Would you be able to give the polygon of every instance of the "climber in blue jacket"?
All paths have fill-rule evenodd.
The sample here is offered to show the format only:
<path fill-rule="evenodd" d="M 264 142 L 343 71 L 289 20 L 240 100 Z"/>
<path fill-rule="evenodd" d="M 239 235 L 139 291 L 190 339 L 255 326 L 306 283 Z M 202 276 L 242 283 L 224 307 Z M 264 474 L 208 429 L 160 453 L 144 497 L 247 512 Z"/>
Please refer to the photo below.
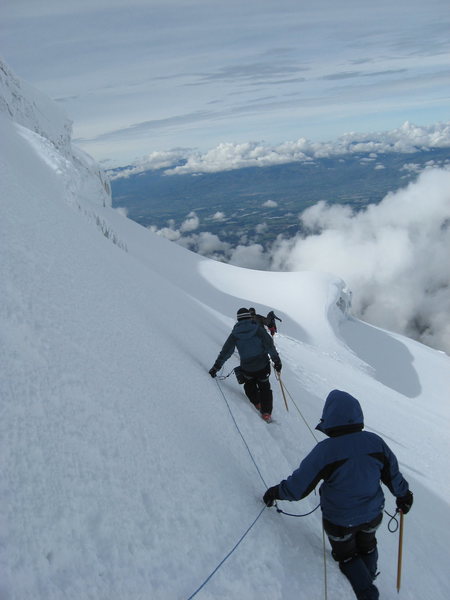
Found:
<path fill-rule="evenodd" d="M 381 437 L 374 433 L 364 431 L 364 417 L 359 401 L 348 393 L 334 389 L 326 399 L 321 420 L 316 428 L 326 434 L 328 438 L 318 443 L 290 476 L 279 484 L 268 489 L 262 498 L 267 506 L 272 506 L 276 500 L 296 501 L 307 496 L 322 479 L 319 491 L 324 528 L 331 545 L 333 558 L 338 562 L 341 570 L 350 582 L 357 598 L 361 600 L 377 600 L 380 596 L 373 582 L 376 576 L 378 557 L 376 531 L 382 521 L 384 497 L 380 482 L 384 484 L 396 498 L 397 509 L 406 514 L 412 506 L 413 496 L 406 481 L 400 473 L 396 457 Z"/>
<path fill-rule="evenodd" d="M 273 406 L 273 395 L 269 379 L 271 370 L 269 356 L 272 360 L 275 370 L 279 373 L 282 367 L 281 360 L 271 337 L 259 323 L 253 320 L 253 313 L 248 308 L 240 308 L 236 314 L 237 322 L 224 344 L 213 366 L 208 373 L 214 378 L 223 365 L 232 355 L 237 347 L 240 359 L 240 370 L 244 380 L 244 391 L 249 400 L 260 412 L 261 416 L 266 422 L 270 422 Z"/>

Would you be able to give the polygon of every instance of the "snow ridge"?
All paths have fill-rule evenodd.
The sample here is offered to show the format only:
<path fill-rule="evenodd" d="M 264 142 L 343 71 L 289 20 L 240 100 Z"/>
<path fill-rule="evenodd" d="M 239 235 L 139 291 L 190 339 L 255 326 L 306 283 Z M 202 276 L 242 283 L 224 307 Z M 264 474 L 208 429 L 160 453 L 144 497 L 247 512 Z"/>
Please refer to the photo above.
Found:
<path fill-rule="evenodd" d="M 65 198 L 70 204 L 78 196 L 87 199 L 92 203 L 104 206 L 112 206 L 111 193 L 109 181 L 103 171 L 94 160 L 80 149 L 73 147 L 71 142 L 72 128 L 72 123 L 57 104 L 16 76 L 0 58 L 0 112 L 25 129 L 35 134 L 30 134 L 28 138 L 38 151 L 65 180 L 66 190 L 69 194 Z M 76 189 L 68 189 L 75 184 Z M 27 134 L 22 129 L 22 136 Z"/>

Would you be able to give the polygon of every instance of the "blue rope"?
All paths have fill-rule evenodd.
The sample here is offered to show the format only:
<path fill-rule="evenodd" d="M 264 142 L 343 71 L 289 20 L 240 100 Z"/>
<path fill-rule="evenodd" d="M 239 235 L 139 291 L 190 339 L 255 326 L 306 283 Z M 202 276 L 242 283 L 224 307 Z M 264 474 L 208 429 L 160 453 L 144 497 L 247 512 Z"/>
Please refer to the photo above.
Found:
<path fill-rule="evenodd" d="M 247 443 L 241 431 L 231 410 L 230 406 L 224 393 L 216 378 L 217 385 L 224 399 L 231 416 L 236 427 L 245 445 L 253 463 L 258 473 L 266 488 L 268 487 L 253 456 Z M 313 510 L 305 514 L 298 515 L 296 514 L 288 513 L 280 509 L 276 506 L 277 512 L 283 514 L 287 516 L 296 517 L 305 517 L 313 513 L 319 508 L 320 504 L 318 504 Z M 299 411 L 298 407 L 294 404 Z M 232 370 L 230 374 L 233 372 Z"/>
<path fill-rule="evenodd" d="M 277 512 L 283 514 L 287 516 L 296 517 L 304 517 L 308 516 L 314 512 L 319 508 L 320 504 L 317 505 L 314 509 L 307 513 L 303 514 L 296 514 L 288 513 L 278 508 L 278 507 L 275 503 L 275 505 Z"/>
<path fill-rule="evenodd" d="M 268 487 L 253 456 L 251 451 L 241 431 L 231 410 L 230 406 L 224 393 L 219 384 L 218 380 L 216 379 L 217 385 L 221 394 L 224 399 L 233 421 L 237 430 L 240 435 L 245 446 L 256 469 L 262 481 L 266 488 Z"/>
<path fill-rule="evenodd" d="M 384 510 L 384 513 L 390 517 L 390 521 L 389 519 L 387 526 L 388 530 L 390 533 L 394 533 L 398 530 L 399 526 L 399 521 L 398 523 L 397 518 L 399 511 L 399 509 L 397 509 L 393 516 L 386 510 Z"/>
<path fill-rule="evenodd" d="M 205 586 L 225 562 L 237 548 L 251 530 L 267 507 L 265 505 L 260 511 L 258 515 L 233 547 L 204 581 L 187 600 L 192 600 Z M 228 401 L 217 379 L 215 380 L 228 409 L 235 426 L 240 436 L 258 473 L 266 489 L 267 485 L 248 445 L 240 429 L 234 416 Z M 319 506 L 319 505 L 310 512 L 303 515 L 296 515 L 287 513 L 276 507 L 278 513 L 284 514 L 288 516 L 299 517 L 303 517 L 313 513 Z"/>
<path fill-rule="evenodd" d="M 187 600 L 190 600 L 196 596 L 199 591 L 206 585 L 213 576 L 236 549 L 246 536 L 255 524 L 262 514 L 267 507 L 264 506 L 256 518 L 241 537 L 239 540 L 223 559 L 211 573 L 208 577 Z"/>
<path fill-rule="evenodd" d="M 222 560 L 207 578 L 187 600 L 191 600 L 209 581 L 213 576 L 236 549 L 250 531 L 267 507 L 265 505 L 260 511 L 258 515 L 252 523 L 247 529 L 235 545 Z M 242 439 L 243 442 L 258 473 L 265 487 L 267 486 L 256 462 L 244 437 L 238 425 L 225 395 L 217 379 L 216 382 L 220 392 L 226 404 L 235 426 Z"/>
<path fill-rule="evenodd" d="M 302 413 L 291 394 L 287 388 L 286 387 L 284 383 L 283 384 L 284 388 L 289 396 L 292 402 L 300 415 L 306 426 L 312 435 L 317 444 L 319 441 L 317 437 L 305 418 Z"/>

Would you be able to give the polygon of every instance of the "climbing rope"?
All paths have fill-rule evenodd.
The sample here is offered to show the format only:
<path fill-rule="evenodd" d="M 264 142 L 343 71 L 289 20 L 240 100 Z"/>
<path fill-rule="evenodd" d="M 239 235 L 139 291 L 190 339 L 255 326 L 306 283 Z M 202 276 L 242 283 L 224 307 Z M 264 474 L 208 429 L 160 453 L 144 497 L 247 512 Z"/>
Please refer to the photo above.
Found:
<path fill-rule="evenodd" d="M 228 401 L 219 383 L 219 380 L 223 380 L 230 376 L 234 371 L 234 368 L 228 375 L 224 376 L 222 375 L 216 378 L 216 384 L 225 402 L 232 419 L 237 430 L 245 446 L 261 480 L 267 489 L 267 485 L 264 479 L 253 455 L 242 433 L 234 416 Z M 234 546 L 215 568 L 205 580 L 187 600 L 191 600 L 208 582 L 237 548 L 251 530 L 267 507 L 264 506 L 252 523 L 247 529 Z"/>
<path fill-rule="evenodd" d="M 391 533 L 395 533 L 397 532 L 399 527 L 399 523 L 397 519 L 399 513 L 398 509 L 392 516 L 387 510 L 384 510 L 384 513 L 390 517 L 390 519 L 387 524 L 388 531 Z"/>
<path fill-rule="evenodd" d="M 229 376 L 235 372 L 236 367 L 235 367 L 226 375 L 217 375 L 216 377 L 216 381 L 219 380 L 224 380 L 229 377 Z"/>
<path fill-rule="evenodd" d="M 228 401 L 220 385 L 218 380 L 223 380 L 230 376 L 234 371 L 234 369 L 224 376 L 223 375 L 216 377 L 216 383 L 223 398 L 237 430 L 242 439 L 243 442 L 258 473 L 266 488 L 268 487 L 265 481 L 250 449 L 240 429 L 234 416 Z M 320 504 L 318 504 L 313 510 L 303 515 L 300 515 L 288 513 L 282 510 L 277 507 L 277 512 L 288 516 L 297 517 L 309 516 L 319 508 Z M 288 390 L 285 388 L 294 404 L 308 428 L 311 432 L 317 443 L 318 441 L 296 404 Z"/>
<path fill-rule="evenodd" d="M 221 561 L 204 581 L 186 600 L 192 600 L 209 581 L 225 562 L 233 553 L 245 538 L 261 516 L 267 506 L 264 506 L 252 523 L 243 534 L 235 545 Z M 253 455 L 238 425 L 225 394 L 222 389 L 219 383 L 219 380 L 223 380 L 230 376 L 235 371 L 233 370 L 225 376 L 221 375 L 216 378 L 216 384 L 225 402 L 234 424 L 243 442 L 254 465 L 258 474 L 266 488 L 268 487 L 264 479 Z M 320 504 L 318 505 L 311 511 L 302 515 L 298 515 L 284 512 L 275 504 L 277 512 L 288 516 L 297 517 L 305 517 L 313 513 L 319 508 Z M 325 553 L 325 540 L 324 542 L 324 560 L 325 582 L 325 600 L 327 600 L 326 562 Z M 293 402 L 297 409 L 299 410 L 294 401 Z"/>
<path fill-rule="evenodd" d="M 288 389 L 287 389 L 285 384 L 283 382 L 283 386 L 288 395 L 298 412 L 303 421 L 313 437 L 317 444 L 319 440 L 312 429 L 293 398 Z"/>
<path fill-rule="evenodd" d="M 232 549 L 228 553 L 211 573 L 207 578 L 187 600 L 190 600 L 195 597 L 200 590 L 206 585 L 213 576 L 231 555 L 237 548 L 247 535 L 256 523 L 264 511 L 268 507 L 264 506 L 258 515 L 252 523 L 247 529 Z"/>
<path fill-rule="evenodd" d="M 284 393 L 286 391 L 291 401 L 294 405 L 307 428 L 313 437 L 316 443 L 320 442 L 293 398 L 283 381 L 282 383 L 280 374 L 278 373 L 278 377 L 287 409 L 287 405 Z M 322 534 L 323 556 L 324 578 L 324 598 L 327 600 L 328 596 L 327 589 L 328 591 L 327 578 L 327 567 L 326 550 L 325 531 L 322 521 Z M 302 517 L 310 515 L 318 509 L 320 505 L 320 502 L 313 510 L 302 515 L 297 515 L 283 511 L 276 506 L 277 512 L 293 517 Z"/>
<path fill-rule="evenodd" d="M 308 516 L 316 511 L 320 506 L 320 504 L 319 504 L 312 510 L 311 511 L 304 514 L 294 514 L 286 512 L 280 509 L 275 502 L 276 511 L 287 516 L 296 517 L 304 517 Z"/>
<path fill-rule="evenodd" d="M 237 430 L 242 439 L 243 442 L 256 469 L 262 481 L 266 488 L 268 487 L 255 460 L 251 451 L 238 425 L 231 409 L 228 401 L 216 377 L 216 383 L 219 390 L 225 402 L 232 419 Z"/>

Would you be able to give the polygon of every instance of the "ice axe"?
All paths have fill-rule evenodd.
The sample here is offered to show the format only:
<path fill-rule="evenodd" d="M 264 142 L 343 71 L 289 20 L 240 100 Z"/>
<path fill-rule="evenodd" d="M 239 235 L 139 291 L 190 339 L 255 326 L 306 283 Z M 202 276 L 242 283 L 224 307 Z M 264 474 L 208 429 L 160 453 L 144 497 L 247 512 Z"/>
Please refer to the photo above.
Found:
<path fill-rule="evenodd" d="M 284 389 L 284 386 L 283 386 L 280 373 L 277 370 L 276 372 L 276 376 L 280 384 L 280 386 L 284 401 L 286 408 L 287 412 L 289 410 L 288 407 Z"/>
<path fill-rule="evenodd" d="M 402 511 L 399 509 L 400 519 L 399 536 L 398 555 L 397 578 L 397 583 L 396 585 L 397 589 L 397 593 L 399 593 L 401 584 L 402 559 L 403 535 L 403 519 L 404 515 Z"/>

